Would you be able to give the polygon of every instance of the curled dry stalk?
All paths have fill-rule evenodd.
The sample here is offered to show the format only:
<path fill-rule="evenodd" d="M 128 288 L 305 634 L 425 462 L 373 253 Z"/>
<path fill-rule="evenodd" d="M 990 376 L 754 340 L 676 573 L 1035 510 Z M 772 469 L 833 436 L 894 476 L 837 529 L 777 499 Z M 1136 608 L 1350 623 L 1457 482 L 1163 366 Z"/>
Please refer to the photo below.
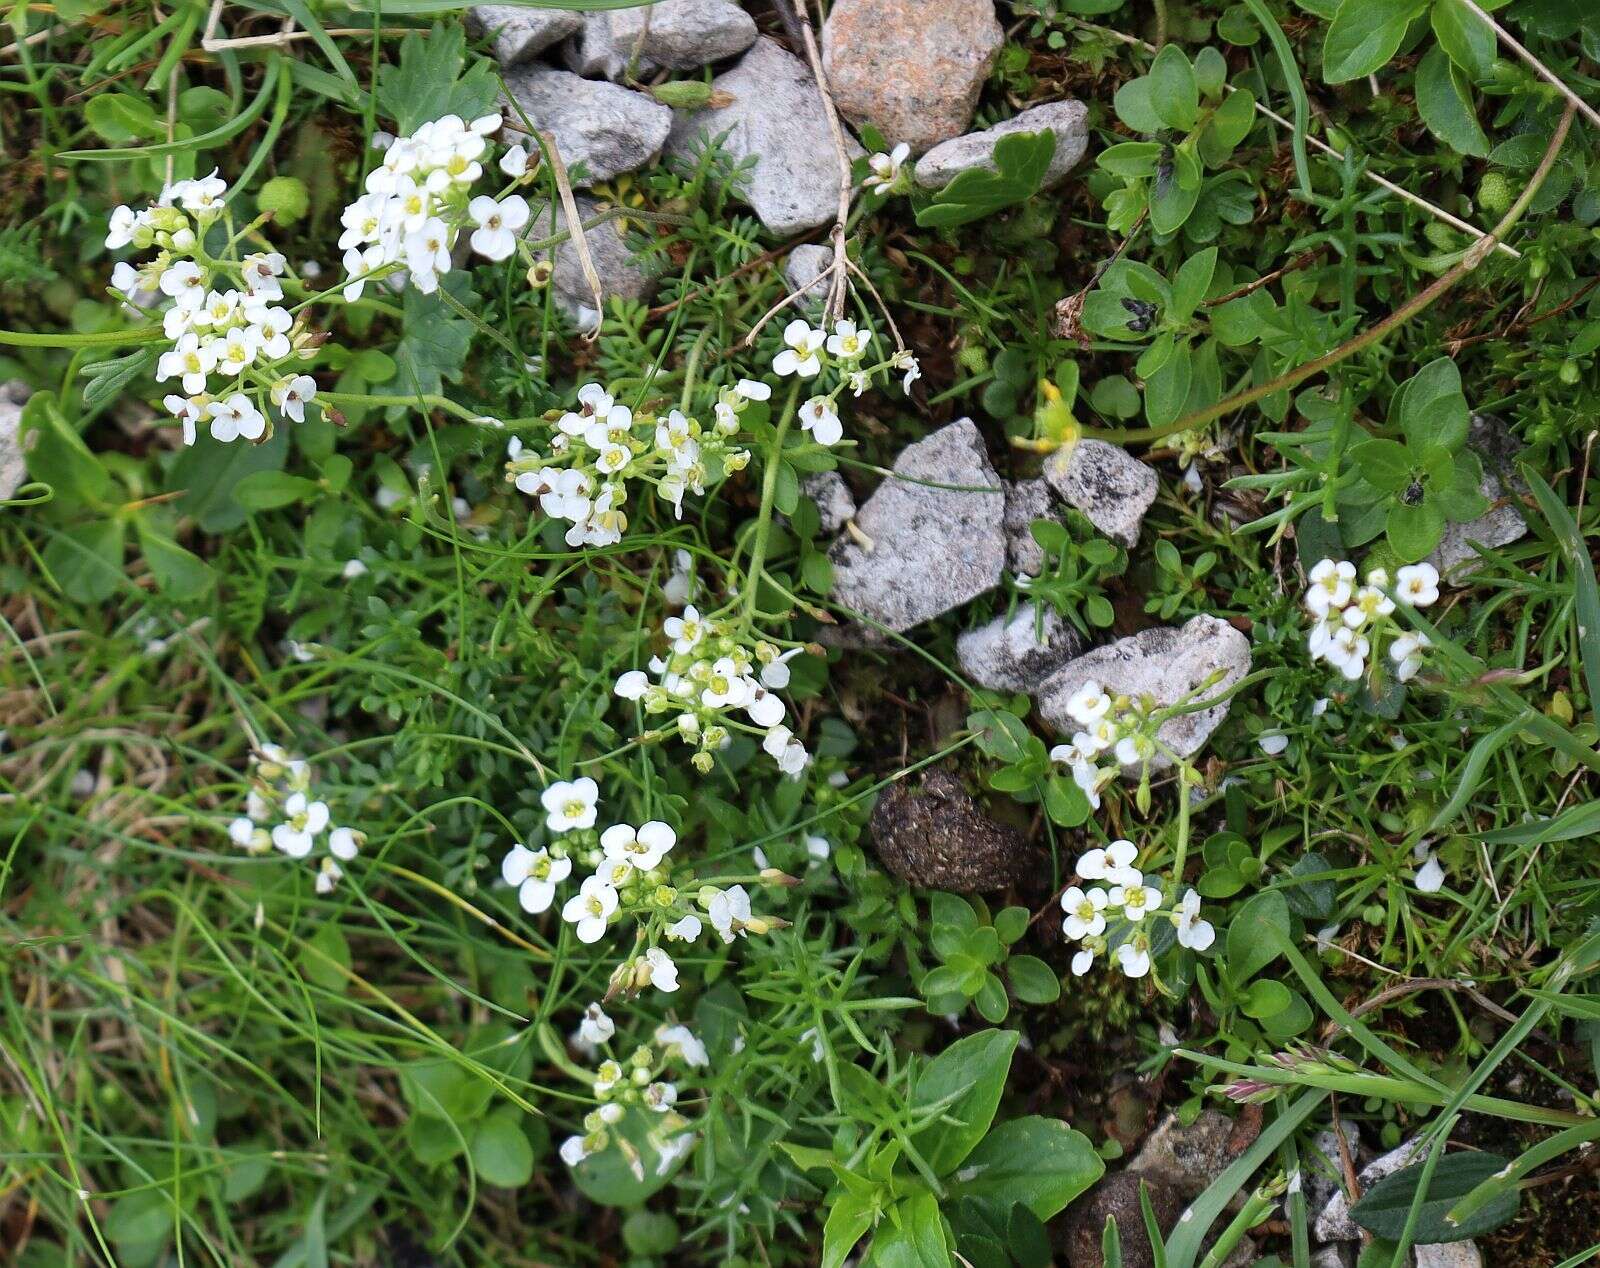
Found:
<path fill-rule="evenodd" d="M 1475 271 L 1521 218 L 1553 168 L 1572 125 L 1577 108 L 1568 103 L 1539 164 L 1522 193 L 1491 232 L 1474 243 L 1456 266 L 1373 326 L 1323 356 L 1304 363 L 1276 377 L 1158 427 L 1102 430 L 1095 434 L 1102 439 L 1119 442 L 1156 440 L 1207 424 L 1276 393 L 1288 390 L 1375 344 L 1426 309 Z"/>

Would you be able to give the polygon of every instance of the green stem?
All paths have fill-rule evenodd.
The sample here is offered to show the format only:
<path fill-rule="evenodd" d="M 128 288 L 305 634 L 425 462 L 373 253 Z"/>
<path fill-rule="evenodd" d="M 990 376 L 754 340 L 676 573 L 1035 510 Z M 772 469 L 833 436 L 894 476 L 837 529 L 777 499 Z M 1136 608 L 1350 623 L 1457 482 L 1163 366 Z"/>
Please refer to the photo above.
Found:
<path fill-rule="evenodd" d="M 122 330 L 82 334 L 54 333 L 27 333 L 0 330 L 0 346 L 68 348 L 114 346 L 128 344 L 158 342 L 166 337 L 160 325 Z"/>
<path fill-rule="evenodd" d="M 761 503 L 749 562 L 745 571 L 745 590 L 742 598 L 741 621 L 746 625 L 750 624 L 754 615 L 773 519 L 773 507 L 784 438 L 795 416 L 800 383 L 798 379 L 791 385 L 782 415 L 775 429 L 764 467 Z"/>
<path fill-rule="evenodd" d="M 431 395 L 375 395 L 362 393 L 323 391 L 319 390 L 316 399 L 324 403 L 361 405 L 381 407 L 414 407 L 419 405 L 441 409 L 469 422 L 477 421 L 479 415 L 444 397 Z"/>

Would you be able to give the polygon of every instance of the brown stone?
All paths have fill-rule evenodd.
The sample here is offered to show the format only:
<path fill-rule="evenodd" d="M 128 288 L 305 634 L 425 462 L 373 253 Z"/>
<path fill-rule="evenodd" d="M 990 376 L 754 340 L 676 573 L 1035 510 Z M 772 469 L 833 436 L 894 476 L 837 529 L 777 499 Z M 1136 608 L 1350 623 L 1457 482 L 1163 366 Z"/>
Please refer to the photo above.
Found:
<path fill-rule="evenodd" d="M 880 859 L 890 872 L 916 886 L 963 893 L 992 891 L 1011 885 L 1023 875 L 1032 855 L 1020 833 L 985 816 L 957 778 L 944 770 L 930 769 L 915 789 L 899 782 L 880 793 L 869 824 Z"/>
<path fill-rule="evenodd" d="M 1004 38 L 992 0 L 837 0 L 823 28 L 823 64 L 838 108 L 852 123 L 874 125 L 891 145 L 904 141 L 918 154 L 967 130 L 979 93 Z"/>

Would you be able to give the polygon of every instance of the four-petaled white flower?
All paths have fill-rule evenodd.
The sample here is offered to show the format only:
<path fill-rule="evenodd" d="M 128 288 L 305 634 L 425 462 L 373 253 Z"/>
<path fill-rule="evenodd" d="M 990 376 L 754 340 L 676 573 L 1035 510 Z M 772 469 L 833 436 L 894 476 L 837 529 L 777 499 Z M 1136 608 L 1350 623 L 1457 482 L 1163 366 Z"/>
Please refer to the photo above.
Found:
<path fill-rule="evenodd" d="M 546 824 L 551 832 L 558 833 L 587 829 L 593 826 L 597 818 L 598 786 L 592 778 L 585 776 L 573 781 L 558 781 L 541 792 L 541 802 L 547 814 Z"/>
<path fill-rule="evenodd" d="M 1214 927 L 1208 922 L 1200 918 L 1200 896 L 1192 887 L 1185 894 L 1173 916 L 1178 944 L 1186 948 L 1197 951 L 1204 951 L 1212 945 L 1215 937 Z"/>
<path fill-rule="evenodd" d="M 858 327 L 854 321 L 847 319 L 841 319 L 836 324 L 826 343 L 827 349 L 832 356 L 844 361 L 854 361 L 860 359 L 865 353 L 872 337 L 872 333 L 869 327 Z"/>
<path fill-rule="evenodd" d="M 478 227 L 470 237 L 471 249 L 494 261 L 507 259 L 515 250 L 517 233 L 528 223 L 530 212 L 526 200 L 520 195 L 512 194 L 497 202 L 494 198 L 484 195 L 472 199 L 468 206 L 468 214 Z"/>
<path fill-rule="evenodd" d="M 1396 590 L 1400 597 L 1414 608 L 1422 608 L 1430 606 L 1438 600 L 1440 575 L 1431 563 L 1423 562 L 1417 564 L 1404 566 L 1398 569 L 1396 576 Z"/>
<path fill-rule="evenodd" d="M 742 885 L 735 885 L 728 889 L 720 891 L 711 899 L 707 912 L 710 923 L 726 943 L 733 943 L 736 934 L 743 934 L 743 925 L 751 919 L 752 911 L 749 895 Z"/>
<path fill-rule="evenodd" d="M 1108 900 L 1111 906 L 1121 908 L 1123 914 L 1129 921 L 1138 922 L 1160 905 L 1161 890 L 1144 884 L 1142 875 L 1136 872 L 1137 880 L 1125 885 L 1114 885 L 1109 893 Z"/>
<path fill-rule="evenodd" d="M 316 838 L 327 827 L 330 815 L 327 805 L 320 801 L 310 801 L 304 793 L 296 792 L 285 799 L 283 810 L 286 818 L 272 829 L 272 843 L 280 850 L 294 858 L 304 858 L 311 852 Z"/>
<path fill-rule="evenodd" d="M 842 424 L 830 398 L 825 396 L 815 396 L 807 400 L 799 409 L 799 419 L 802 429 L 808 431 L 819 444 L 830 447 L 839 441 L 843 434 Z"/>
<path fill-rule="evenodd" d="M 909 143 L 901 142 L 894 146 L 891 151 L 875 153 L 868 158 L 869 173 L 863 180 L 863 187 L 886 195 L 893 192 L 899 181 L 903 165 L 910 152 Z"/>
<path fill-rule="evenodd" d="M 610 827 L 601 835 L 600 844 L 608 860 L 625 860 L 642 872 L 656 868 L 676 843 L 676 836 L 672 828 L 664 822 L 651 820 L 636 829 L 629 825 L 621 824 Z"/>
<path fill-rule="evenodd" d="M 803 378 L 815 377 L 821 370 L 822 364 L 818 354 L 825 344 L 826 336 L 823 330 L 811 327 L 805 320 L 796 318 L 786 326 L 783 337 L 786 347 L 775 356 L 772 367 L 774 373 L 781 377 L 797 375 Z"/>
<path fill-rule="evenodd" d="M 271 389 L 271 399 L 285 417 L 295 422 L 303 422 L 305 405 L 314 398 L 318 386 L 310 375 L 301 374 L 279 380 Z"/>
<path fill-rule="evenodd" d="M 679 984 L 677 966 L 666 951 L 658 947 L 652 947 L 645 953 L 644 960 L 648 970 L 649 983 L 664 993 L 671 993 L 677 991 Z"/>
<path fill-rule="evenodd" d="M 1092 849 L 1081 855 L 1076 865 L 1077 876 L 1087 880 L 1105 880 L 1116 886 L 1137 885 L 1142 881 L 1142 873 L 1133 865 L 1138 855 L 1138 849 L 1131 841 L 1120 839 L 1105 847 Z"/>
<path fill-rule="evenodd" d="M 517 842 L 502 861 L 501 876 L 506 883 L 518 889 L 518 900 L 523 909 L 531 914 L 540 914 L 552 906 L 559 883 L 567 878 L 573 869 L 570 858 L 551 856 L 546 848 L 531 850 Z"/>
<path fill-rule="evenodd" d="M 1331 610 L 1343 608 L 1352 597 L 1356 572 L 1354 565 L 1347 561 L 1336 561 L 1325 558 L 1317 563 L 1309 572 L 1310 588 L 1305 597 L 1306 606 L 1316 617 L 1325 617 Z"/>
<path fill-rule="evenodd" d="M 575 925 L 576 937 L 585 944 L 594 943 L 604 936 L 610 916 L 617 910 L 619 903 L 618 891 L 601 877 L 597 875 L 588 877 L 582 882 L 579 893 L 568 899 L 562 910 L 562 920 Z"/>
<path fill-rule="evenodd" d="M 1060 902 L 1066 915 L 1062 927 L 1066 936 L 1076 941 L 1103 933 L 1106 925 L 1105 909 L 1108 903 L 1108 893 L 1097 886 L 1086 891 L 1076 886 L 1070 886 L 1062 895 Z"/>
<path fill-rule="evenodd" d="M 1400 682 L 1410 681 L 1420 670 L 1423 663 L 1423 654 L 1431 645 L 1431 641 L 1426 634 L 1420 631 L 1408 631 L 1398 636 L 1389 647 L 1389 654 L 1395 665 L 1395 676 Z"/>

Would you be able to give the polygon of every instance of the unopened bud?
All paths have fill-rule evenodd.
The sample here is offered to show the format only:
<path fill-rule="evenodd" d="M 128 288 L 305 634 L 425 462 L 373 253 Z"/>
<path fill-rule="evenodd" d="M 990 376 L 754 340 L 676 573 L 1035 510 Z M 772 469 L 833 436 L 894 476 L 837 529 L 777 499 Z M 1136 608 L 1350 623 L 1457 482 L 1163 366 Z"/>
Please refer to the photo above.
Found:
<path fill-rule="evenodd" d="M 729 94 L 716 90 L 707 82 L 686 80 L 660 84 L 648 89 L 649 95 L 662 104 L 677 109 L 723 108 L 731 103 L 733 99 Z"/>
<path fill-rule="evenodd" d="M 800 884 L 799 878 L 790 875 L 777 868 L 769 867 L 762 869 L 759 876 L 763 883 L 790 887 Z"/>

